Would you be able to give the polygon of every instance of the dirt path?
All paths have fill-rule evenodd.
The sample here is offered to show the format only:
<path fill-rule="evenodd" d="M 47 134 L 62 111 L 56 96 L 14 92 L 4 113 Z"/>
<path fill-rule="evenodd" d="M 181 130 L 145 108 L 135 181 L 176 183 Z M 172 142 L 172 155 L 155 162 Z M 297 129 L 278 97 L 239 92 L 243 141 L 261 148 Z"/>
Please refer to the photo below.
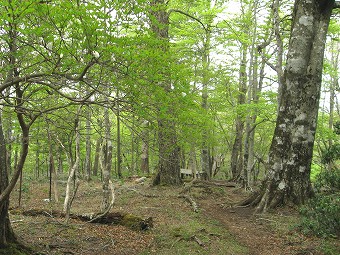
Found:
<path fill-rule="evenodd" d="M 201 200 L 200 205 L 204 214 L 208 217 L 213 218 L 219 221 L 234 235 L 237 240 L 249 249 L 249 255 L 320 255 L 323 253 L 318 253 L 315 247 L 311 247 L 309 242 L 305 243 L 306 239 L 297 233 L 290 233 L 290 236 L 280 236 L 279 231 L 274 230 L 275 226 L 269 227 L 270 223 L 279 224 L 273 220 L 258 216 L 254 216 L 252 208 L 223 208 L 222 203 L 217 201 L 213 202 L 210 200 Z M 314 246 L 318 246 L 316 242 Z"/>

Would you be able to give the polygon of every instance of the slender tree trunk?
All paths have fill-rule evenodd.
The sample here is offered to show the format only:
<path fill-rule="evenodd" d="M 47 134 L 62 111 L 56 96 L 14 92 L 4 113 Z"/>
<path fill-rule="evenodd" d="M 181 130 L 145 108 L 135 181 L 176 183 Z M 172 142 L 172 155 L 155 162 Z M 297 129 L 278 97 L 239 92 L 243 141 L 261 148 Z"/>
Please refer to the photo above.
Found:
<path fill-rule="evenodd" d="M 37 180 L 40 176 L 40 146 L 39 139 L 37 139 L 36 142 L 37 147 L 35 155 L 35 176 Z"/>
<path fill-rule="evenodd" d="M 79 107 L 77 113 L 75 121 L 75 133 L 76 139 L 75 143 L 76 147 L 75 160 L 69 172 L 69 174 L 67 182 L 65 194 L 64 207 L 63 209 L 66 215 L 65 217 L 66 219 L 66 223 L 68 223 L 69 219 L 70 212 L 73 200 L 78 188 L 79 182 L 78 178 L 76 173 L 79 168 L 80 156 L 80 137 L 79 122 L 79 118 L 81 107 Z M 73 191 L 73 195 L 71 198 L 71 189 L 72 183 L 74 184 Z M 69 160 L 70 162 L 71 164 L 71 160 Z"/>
<path fill-rule="evenodd" d="M 111 124 L 109 118 L 109 111 L 108 107 L 105 107 L 104 114 L 104 118 L 105 136 L 103 142 L 101 153 L 100 161 L 102 174 L 102 190 L 103 194 L 102 199 L 101 211 L 104 212 L 110 207 L 110 181 L 112 165 L 112 149 L 111 128 Z"/>
<path fill-rule="evenodd" d="M 236 181 L 240 180 L 241 175 L 243 168 L 243 147 L 242 140 L 243 142 L 244 122 L 244 117 L 238 114 L 235 122 L 236 126 L 235 135 L 235 139 L 233 145 L 231 157 L 231 167 L 232 179 Z M 247 87 L 246 81 L 247 81 L 246 67 L 247 59 L 247 45 L 242 43 L 241 60 L 240 68 L 239 75 L 240 75 L 239 80 L 239 86 L 238 105 L 246 104 L 245 103 Z"/>
<path fill-rule="evenodd" d="M 118 178 L 122 179 L 123 178 L 122 171 L 122 167 L 121 165 L 122 161 L 121 144 L 121 132 L 120 115 L 120 111 L 118 101 L 116 104 L 117 109 L 116 113 L 117 121 L 117 157 L 117 168 Z M 118 96 L 118 91 L 117 93 L 117 98 Z"/>
<path fill-rule="evenodd" d="M 202 107 L 206 115 L 208 115 L 209 108 L 208 105 L 208 88 L 209 78 L 210 56 L 210 50 L 211 44 L 210 46 L 211 36 L 210 26 L 213 21 L 210 21 L 206 30 L 205 36 L 203 44 L 204 45 L 202 59 L 202 64 L 203 68 L 202 73 Z M 202 173 L 204 173 L 204 177 L 206 180 L 210 180 L 212 175 L 211 171 L 210 156 L 209 145 L 208 141 L 209 135 L 209 128 L 207 123 L 203 130 L 202 137 L 201 162 L 202 160 Z M 211 3 L 206 3 L 209 4 L 209 8 Z"/>
<path fill-rule="evenodd" d="M 50 191 L 49 198 L 51 202 L 51 190 L 53 184 L 53 188 L 54 198 L 55 202 L 59 202 L 59 195 L 57 181 L 57 175 L 55 167 L 53 152 L 52 141 L 50 130 L 48 129 L 48 134 L 49 152 L 49 170 L 51 183 L 50 184 Z"/>
<path fill-rule="evenodd" d="M 63 165 L 62 152 L 62 148 L 60 145 L 58 148 L 58 174 L 62 174 L 63 172 Z"/>
<path fill-rule="evenodd" d="M 94 161 L 93 168 L 92 172 L 94 176 L 97 176 L 98 175 L 99 163 L 101 147 L 102 142 L 102 138 L 101 137 L 97 139 L 96 144 L 96 148 Z"/>
<path fill-rule="evenodd" d="M 91 112 L 89 108 L 87 109 L 86 126 L 86 148 L 85 167 L 85 179 L 88 181 L 92 180 L 91 179 Z"/>
<path fill-rule="evenodd" d="M 135 151 L 136 144 L 135 131 L 134 133 L 135 127 L 135 117 L 133 114 L 132 119 L 132 128 L 130 129 L 131 135 L 131 169 L 130 173 L 132 176 L 135 172 L 136 168 Z"/>
<path fill-rule="evenodd" d="M 142 125 L 143 130 L 142 131 L 142 144 L 141 163 L 141 172 L 145 174 L 149 174 L 150 173 L 149 166 L 149 132 L 148 128 L 149 124 L 148 121 L 144 121 Z"/>

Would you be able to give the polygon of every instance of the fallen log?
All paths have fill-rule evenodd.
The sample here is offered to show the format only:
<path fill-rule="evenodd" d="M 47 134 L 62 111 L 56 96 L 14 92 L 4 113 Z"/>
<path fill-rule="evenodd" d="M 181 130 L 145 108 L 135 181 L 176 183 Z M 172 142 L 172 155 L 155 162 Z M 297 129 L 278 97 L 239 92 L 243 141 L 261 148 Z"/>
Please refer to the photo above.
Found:
<path fill-rule="evenodd" d="M 84 222 L 102 224 L 111 225 L 109 224 L 117 225 L 121 225 L 129 228 L 133 230 L 147 230 L 153 228 L 153 218 L 151 217 L 144 219 L 135 215 L 126 213 L 116 212 L 111 212 L 113 213 L 108 213 L 97 218 L 96 215 L 91 214 L 85 215 L 71 214 L 68 216 L 72 219 L 79 220 Z M 11 214 L 20 214 L 26 216 L 34 216 L 32 217 L 41 216 L 57 218 L 63 218 L 67 215 L 65 213 L 57 210 L 30 209 L 28 210 L 19 210 L 10 210 Z"/>

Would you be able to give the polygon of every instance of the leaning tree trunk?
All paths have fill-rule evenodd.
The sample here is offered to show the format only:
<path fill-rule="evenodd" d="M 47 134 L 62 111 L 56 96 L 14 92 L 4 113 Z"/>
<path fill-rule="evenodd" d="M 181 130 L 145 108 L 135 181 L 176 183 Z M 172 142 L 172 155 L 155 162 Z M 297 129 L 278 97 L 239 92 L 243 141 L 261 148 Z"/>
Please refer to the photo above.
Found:
<path fill-rule="evenodd" d="M 274 135 L 270 149 L 269 156 L 268 172 L 261 194 L 251 202 L 257 205 L 257 212 L 262 212 L 275 207 L 289 203 L 300 204 L 304 203 L 312 194 L 310 179 L 310 172 L 318 113 L 325 42 L 330 17 L 335 1 L 321 1 L 313 0 L 309 1 L 295 0 L 293 20 L 286 67 L 282 87 L 278 115 Z"/>

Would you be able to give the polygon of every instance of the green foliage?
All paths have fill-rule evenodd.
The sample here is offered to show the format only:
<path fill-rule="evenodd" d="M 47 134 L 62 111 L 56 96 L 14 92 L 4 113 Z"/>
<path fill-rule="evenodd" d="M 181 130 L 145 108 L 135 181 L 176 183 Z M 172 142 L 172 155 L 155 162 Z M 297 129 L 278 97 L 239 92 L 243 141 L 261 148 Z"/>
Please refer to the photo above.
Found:
<path fill-rule="evenodd" d="M 322 154 L 321 159 L 323 164 L 328 164 L 333 161 L 340 159 L 340 144 L 334 144 L 322 152 Z"/>
<path fill-rule="evenodd" d="M 334 132 L 338 135 L 340 135 L 340 121 L 337 121 L 334 125 Z"/>
<path fill-rule="evenodd" d="M 303 217 L 302 218 L 301 226 L 303 232 L 308 234 L 312 234 L 325 237 L 327 236 L 334 237 L 340 235 L 340 192 L 333 194 L 329 195 L 319 194 L 313 199 L 309 201 L 307 205 L 304 206 L 299 210 Z"/>
<path fill-rule="evenodd" d="M 321 166 L 320 166 L 316 164 L 312 164 L 311 167 L 311 173 L 310 178 L 313 183 L 315 182 L 317 178 L 321 171 Z"/>
<path fill-rule="evenodd" d="M 315 187 L 317 192 L 320 193 L 323 191 L 333 192 L 336 191 L 340 191 L 340 170 L 338 169 L 339 170 L 334 170 L 324 171 L 320 172 L 320 173 L 317 177 L 315 183 Z"/>
<path fill-rule="evenodd" d="M 301 228 L 304 233 L 311 234 L 319 236 L 340 236 L 340 171 L 325 171 L 320 173 L 317 177 L 315 182 L 316 194 L 315 198 L 311 199 L 307 204 L 300 209 L 300 212 L 302 216 Z"/>

